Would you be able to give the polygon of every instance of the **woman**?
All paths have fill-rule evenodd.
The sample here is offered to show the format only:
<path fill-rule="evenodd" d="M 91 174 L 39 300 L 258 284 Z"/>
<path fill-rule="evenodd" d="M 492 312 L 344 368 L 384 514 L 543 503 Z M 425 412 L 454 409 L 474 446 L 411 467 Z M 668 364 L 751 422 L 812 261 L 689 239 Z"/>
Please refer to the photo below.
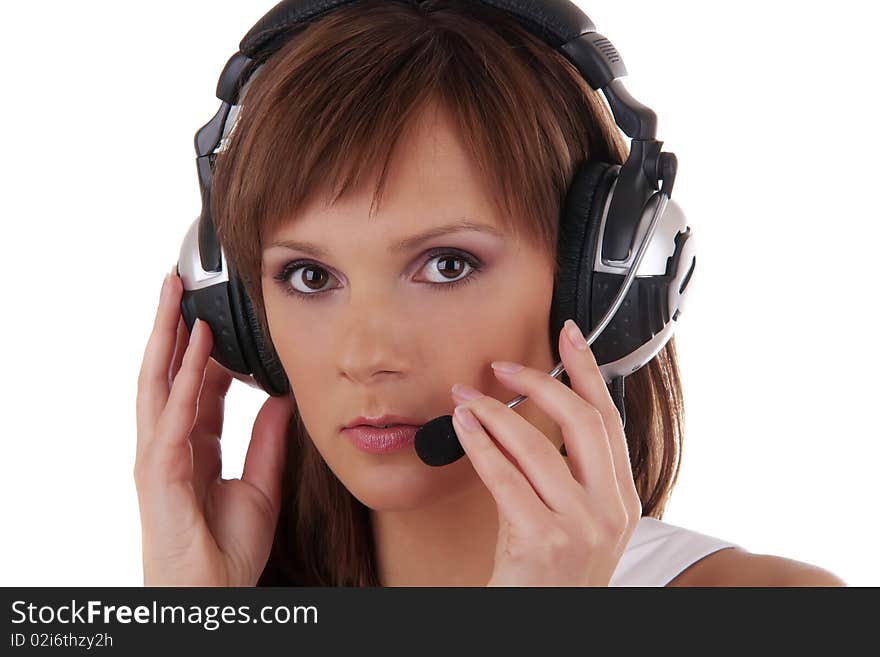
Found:
<path fill-rule="evenodd" d="M 437 0 L 423 3 L 361 1 L 327 14 L 285 44 L 252 80 L 235 127 L 214 165 L 212 208 L 218 238 L 246 284 L 260 322 L 292 386 L 289 397 L 269 397 L 257 417 L 241 480 L 219 479 L 223 401 L 232 376 L 209 357 L 214 337 L 201 321 L 190 338 L 180 317 L 181 281 L 173 274 L 166 282 L 139 378 L 136 478 L 142 521 L 145 583 L 205 585 L 482 586 L 643 584 L 700 585 L 844 585 L 839 578 L 819 568 L 779 557 L 752 554 L 736 545 L 661 522 L 677 474 L 684 417 L 674 339 L 645 367 L 627 377 L 626 432 L 589 348 L 571 320 L 559 335 L 548 333 L 560 210 L 575 169 L 587 159 L 623 163 L 627 147 L 603 101 L 564 58 L 504 15 L 470 3 Z M 380 453 L 356 442 L 346 426 L 367 420 L 419 424 L 454 410 L 454 427 L 468 457 L 442 468 L 426 468 L 410 446 Z M 672 562 L 645 548 L 656 543 L 679 547 Z M 560 381 L 546 375 L 560 359 L 567 370 Z M 508 374 L 495 368 L 500 360 L 526 366 Z M 530 399 L 512 410 L 501 402 L 518 394 Z"/>

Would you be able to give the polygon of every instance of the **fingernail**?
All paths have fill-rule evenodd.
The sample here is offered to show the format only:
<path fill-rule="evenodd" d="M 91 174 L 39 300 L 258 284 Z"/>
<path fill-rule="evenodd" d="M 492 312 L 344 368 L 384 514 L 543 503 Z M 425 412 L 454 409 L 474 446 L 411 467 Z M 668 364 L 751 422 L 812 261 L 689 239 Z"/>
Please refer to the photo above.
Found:
<path fill-rule="evenodd" d="M 472 400 L 483 396 L 481 392 L 473 388 L 463 384 L 455 384 L 451 390 L 454 396 L 462 400 Z"/>
<path fill-rule="evenodd" d="M 568 338 L 575 348 L 581 351 L 586 351 L 589 347 L 580 329 L 572 319 L 567 319 L 564 324 Z"/>
<path fill-rule="evenodd" d="M 171 276 L 176 276 L 177 274 L 177 264 L 173 265 L 175 266 L 172 266 L 170 273 Z"/>
<path fill-rule="evenodd" d="M 455 414 L 465 430 L 472 431 L 479 429 L 479 424 L 477 420 L 470 410 L 462 406 L 457 406 L 454 411 Z"/>
<path fill-rule="evenodd" d="M 525 367 L 522 365 L 517 363 L 506 361 L 494 361 L 490 364 L 494 370 L 504 373 L 515 373 L 520 371 Z"/>

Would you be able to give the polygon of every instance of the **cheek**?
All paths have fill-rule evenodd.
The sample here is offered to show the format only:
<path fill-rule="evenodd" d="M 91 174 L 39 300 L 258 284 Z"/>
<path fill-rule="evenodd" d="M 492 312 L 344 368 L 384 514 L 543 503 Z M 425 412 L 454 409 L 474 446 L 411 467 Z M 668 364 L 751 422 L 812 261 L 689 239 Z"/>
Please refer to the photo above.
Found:
<path fill-rule="evenodd" d="M 551 360 L 548 326 L 552 289 L 552 283 L 548 290 L 533 289 L 529 295 L 514 294 L 512 288 L 503 294 L 488 295 L 478 308 L 464 310 L 458 315 L 447 314 L 421 321 L 419 329 L 426 362 L 436 368 L 429 379 L 450 386 L 458 382 L 476 386 L 482 391 L 505 401 L 512 396 L 508 387 L 502 385 L 489 364 L 494 360 L 508 360 L 529 364 L 536 367 L 545 367 Z M 449 403 L 454 403 L 450 394 Z"/>
<path fill-rule="evenodd" d="M 331 381 L 322 379 L 323 374 L 329 377 L 334 370 L 332 358 L 334 338 L 330 331 L 322 330 L 321 324 L 310 321 L 302 321 L 295 312 L 295 303 L 291 301 L 286 302 L 274 302 L 267 299 L 266 306 L 267 319 L 272 341 L 284 370 L 290 381 L 292 391 L 305 421 L 309 423 L 309 415 L 322 414 L 322 402 L 327 398 L 326 392 Z"/>
<path fill-rule="evenodd" d="M 311 321 L 303 321 L 295 312 L 295 303 L 273 305 L 267 302 L 267 320 L 273 345 L 286 371 L 290 376 L 297 372 L 307 372 L 311 375 L 315 371 L 312 366 L 319 362 L 328 347 L 324 343 L 329 342 L 330 338 L 327 331 L 322 331 L 320 325 Z"/>

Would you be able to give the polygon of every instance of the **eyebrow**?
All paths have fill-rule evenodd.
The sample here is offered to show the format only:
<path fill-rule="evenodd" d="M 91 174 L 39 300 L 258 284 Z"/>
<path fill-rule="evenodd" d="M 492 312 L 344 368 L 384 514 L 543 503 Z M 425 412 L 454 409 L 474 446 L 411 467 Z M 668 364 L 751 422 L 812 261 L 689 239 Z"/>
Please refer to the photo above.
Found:
<path fill-rule="evenodd" d="M 497 228 L 490 225 L 474 222 L 470 220 L 464 220 L 435 227 L 413 236 L 400 240 L 390 247 L 390 252 L 397 253 L 415 248 L 422 243 L 434 238 L 451 233 L 463 231 L 471 231 L 485 233 L 504 238 L 505 234 Z M 284 240 L 271 243 L 264 251 L 274 247 L 281 247 L 298 250 L 317 258 L 326 258 L 330 256 L 327 251 L 314 243 L 294 240 Z"/>

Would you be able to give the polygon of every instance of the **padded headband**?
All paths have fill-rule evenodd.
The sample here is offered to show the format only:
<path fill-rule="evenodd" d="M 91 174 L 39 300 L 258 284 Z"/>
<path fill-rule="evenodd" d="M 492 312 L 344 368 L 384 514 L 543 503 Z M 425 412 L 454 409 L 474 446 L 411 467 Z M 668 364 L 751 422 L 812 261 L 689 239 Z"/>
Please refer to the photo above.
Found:
<path fill-rule="evenodd" d="M 506 12 L 531 33 L 559 52 L 574 64 L 593 90 L 604 90 L 617 121 L 627 135 L 634 139 L 654 139 L 656 132 L 656 115 L 652 110 L 634 100 L 621 85 L 612 82 L 628 73 L 620 54 L 608 39 L 596 31 L 594 23 L 578 6 L 567 0 L 476 0 L 481 4 Z M 283 0 L 251 28 L 239 44 L 240 51 L 229 60 L 218 84 L 217 96 L 232 106 L 236 105 L 238 93 L 253 69 L 250 65 L 263 61 L 284 43 L 290 31 L 304 27 L 305 23 L 360 0 Z M 418 4 L 422 0 L 409 0 Z"/>
<path fill-rule="evenodd" d="M 568 1 L 556 0 L 538 3 L 526 0 L 482 0 L 482 4 L 489 5 L 510 13 L 533 34 L 555 48 L 570 41 L 583 34 L 595 32 L 595 25 L 577 6 Z M 293 0 L 279 3 L 271 10 L 249 31 L 240 44 L 240 50 L 254 60 L 263 51 L 275 49 L 276 38 L 293 26 L 313 19 L 356 0 Z M 411 0 L 416 4 L 422 0 Z"/>

